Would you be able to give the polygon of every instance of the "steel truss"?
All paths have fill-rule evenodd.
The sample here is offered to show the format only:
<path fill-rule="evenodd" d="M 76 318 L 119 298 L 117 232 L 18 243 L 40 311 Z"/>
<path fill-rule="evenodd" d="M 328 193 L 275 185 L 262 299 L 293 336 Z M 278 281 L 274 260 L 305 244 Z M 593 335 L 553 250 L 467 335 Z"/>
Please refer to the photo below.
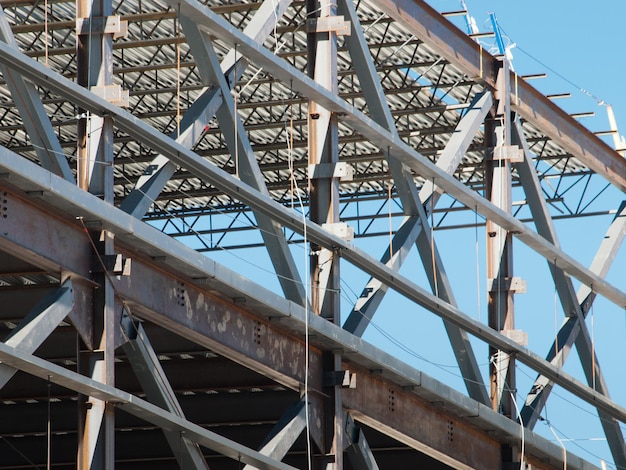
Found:
<path fill-rule="evenodd" d="M 624 309 L 626 293 L 605 278 L 626 233 L 626 163 L 614 150 L 567 115 L 420 0 L 324 3 L 281 0 L 229 3 L 182 0 L 82 4 L 21 1 L 5 3 L 0 19 L 0 71 L 3 77 L 0 134 L 2 296 L 8 308 L 0 317 L 6 340 L 0 344 L 0 447 L 0 469 L 53 465 L 57 468 L 229 468 L 233 460 L 249 468 L 400 468 L 415 464 L 435 468 L 510 468 L 525 462 L 536 468 L 594 468 L 593 464 L 532 432 L 555 384 L 597 409 L 615 467 L 626 468 L 626 450 L 621 424 L 626 422 L 626 407 L 611 399 L 586 321 L 597 295 Z M 360 339 L 374 318 L 391 317 L 383 298 L 390 289 L 442 320 L 467 391 L 458 392 Z M 566 319 L 545 358 L 525 347 L 524 334 L 514 327 L 514 297 L 524 285 L 514 274 L 512 246 L 520 241 L 546 260 Z M 458 303 L 433 230 L 476 225 L 479 214 L 484 222 L 489 254 L 487 292 L 490 300 L 488 325 L 472 317 Z M 589 268 L 561 248 L 554 222 L 560 213 L 572 218 L 614 213 L 605 238 Z M 197 252 L 256 245 L 265 247 L 279 287 L 274 290 L 244 277 L 242 266 L 229 267 Z M 339 268 L 347 262 L 370 278 L 342 327 Z M 522 408 L 516 412 L 518 362 L 538 374 Z M 400 270 L 415 245 L 424 269 L 428 290 Z M 383 233 L 380 223 L 393 225 L 377 260 L 358 238 Z M 574 344 L 587 384 L 561 369 Z M 310 243 L 310 268 L 296 261 L 294 245 Z M 476 344 L 490 348 L 491 369 L 482 372 Z M 353 241 L 348 223 L 364 224 Z"/>

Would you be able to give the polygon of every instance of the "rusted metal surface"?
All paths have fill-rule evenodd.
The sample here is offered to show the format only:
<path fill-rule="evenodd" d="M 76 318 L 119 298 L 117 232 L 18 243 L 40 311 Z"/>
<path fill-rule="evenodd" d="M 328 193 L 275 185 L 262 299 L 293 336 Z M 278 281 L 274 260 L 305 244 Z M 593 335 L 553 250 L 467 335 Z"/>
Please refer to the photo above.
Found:
<path fill-rule="evenodd" d="M 115 285 L 116 294 L 128 303 L 131 313 L 151 321 L 246 366 L 252 367 L 282 384 L 298 390 L 304 382 L 304 340 L 281 332 L 271 325 L 270 321 L 259 318 L 228 302 L 199 288 L 190 281 L 175 277 L 150 265 L 144 260 L 133 258 L 132 275 L 117 278 Z M 320 387 L 314 378 L 319 370 L 319 351 L 310 353 L 310 363 L 313 388 Z"/>
<path fill-rule="evenodd" d="M 500 468 L 500 443 L 485 433 L 473 428 L 453 415 L 445 413 L 445 409 L 420 399 L 414 394 L 399 387 L 385 382 L 367 370 L 356 370 L 357 378 L 357 388 L 344 390 L 343 397 L 344 407 L 350 411 L 356 419 L 393 437 L 399 441 L 423 452 L 455 468 Z"/>
<path fill-rule="evenodd" d="M 266 308 L 238 304 L 238 299 L 213 291 L 208 279 L 192 278 L 157 259 L 148 258 L 136 249 L 117 245 L 121 254 L 132 259 L 132 267 L 130 276 L 114 276 L 114 285 L 117 297 L 132 313 L 202 346 L 212 350 L 294 390 L 300 390 L 304 381 L 304 339 L 293 325 L 298 322 L 296 318 L 273 319 Z M 502 429 L 502 435 L 491 434 L 485 423 L 491 422 L 493 417 L 474 418 L 452 406 L 446 397 L 446 388 L 434 388 L 434 400 L 446 403 L 448 408 L 432 405 L 402 387 L 405 379 L 377 376 L 355 364 L 372 360 L 351 353 L 342 368 L 357 374 L 357 389 L 343 390 L 343 405 L 359 420 L 397 440 L 447 463 L 452 455 L 454 465 L 472 465 L 472 459 L 481 459 L 485 466 L 477 464 L 475 468 L 496 468 L 490 464 L 495 447 L 510 440 L 516 431 L 495 424 L 494 429 Z M 20 216 L 5 225 L 6 231 L 26 234 L 23 238 L 0 237 L 0 247 L 11 250 L 16 256 L 28 258 L 36 266 L 61 269 L 65 275 L 80 280 L 86 279 L 89 273 L 88 262 L 92 250 L 84 230 L 70 217 L 64 218 L 40 202 L 12 194 L 12 199 L 20 203 Z M 310 388 L 312 437 L 317 442 L 322 442 L 321 432 L 324 410 L 323 405 L 321 359 L 323 350 L 334 351 L 330 337 L 324 338 L 319 330 L 320 337 L 312 338 Z M 65 241 L 45 252 L 39 247 L 46 235 L 40 232 L 37 236 L 29 232 L 33 220 L 45 218 L 46 230 Z M 448 422 L 462 437 L 455 438 L 451 447 L 444 454 L 442 448 L 450 444 L 447 440 Z M 472 447 L 457 443 L 471 441 L 472 446 L 480 448 L 476 453 L 469 452 Z M 90 283 L 83 285 L 87 296 L 94 286 Z M 474 420 L 482 420 L 481 427 L 472 427 Z"/>

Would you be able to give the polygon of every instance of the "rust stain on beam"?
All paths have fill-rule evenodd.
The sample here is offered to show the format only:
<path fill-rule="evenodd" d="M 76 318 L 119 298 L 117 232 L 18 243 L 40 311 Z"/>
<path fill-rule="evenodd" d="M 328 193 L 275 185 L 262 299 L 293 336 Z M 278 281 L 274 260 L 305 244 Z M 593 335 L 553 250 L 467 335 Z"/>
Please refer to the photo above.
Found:
<path fill-rule="evenodd" d="M 304 352 L 305 344 L 304 340 L 279 331 L 267 320 L 254 315 L 237 306 L 234 301 L 227 301 L 181 277 L 177 278 L 134 254 L 127 251 L 126 255 L 133 258 L 132 275 L 119 277 L 115 281 L 116 294 L 129 304 L 133 313 L 162 326 L 239 363 L 258 371 L 284 385 L 297 390 L 302 388 L 305 376 Z M 312 381 L 311 386 L 321 391 L 321 382 L 314 377 L 321 376 L 320 362 L 321 352 L 313 349 L 309 355 Z"/>

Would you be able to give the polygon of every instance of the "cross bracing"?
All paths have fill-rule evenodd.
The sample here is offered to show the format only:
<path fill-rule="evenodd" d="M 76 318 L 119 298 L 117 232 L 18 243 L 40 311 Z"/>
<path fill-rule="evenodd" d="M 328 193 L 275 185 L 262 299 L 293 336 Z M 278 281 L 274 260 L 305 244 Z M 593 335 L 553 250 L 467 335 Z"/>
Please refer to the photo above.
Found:
<path fill-rule="evenodd" d="M 495 468 L 527 462 L 538 468 L 560 468 L 566 460 L 560 447 L 531 432 L 555 384 L 597 409 L 614 467 L 626 466 L 622 428 L 626 412 L 609 394 L 585 320 L 597 295 L 623 309 L 626 293 L 605 278 L 624 236 L 622 195 L 626 184 L 625 164 L 618 153 L 555 106 L 425 4 L 416 0 L 328 4 L 281 1 L 226 3 L 179 2 L 121 2 L 102 6 L 104 13 L 79 18 L 77 5 L 60 1 L 3 3 L 5 27 L 0 52 L 4 83 L 0 134 L 4 221 L 2 294 L 11 308 L 2 322 L 8 335 L 2 350 L 6 423 L 34 410 L 54 428 L 8 426 L 2 433 L 9 469 L 55 462 L 60 468 L 122 468 L 137 465 L 226 468 L 229 459 L 258 468 L 306 468 L 308 455 L 315 464 L 346 468 L 401 468 L 414 461 L 433 468 Z M 455 391 L 359 339 L 371 319 L 393 316 L 383 298 L 389 289 L 442 319 L 466 389 Z M 508 263 L 510 243 L 523 243 L 547 261 L 566 320 L 550 352 L 527 350 L 512 322 L 512 295 L 521 288 Z M 507 320 L 485 323 L 470 317 L 457 302 L 432 230 L 483 226 L 496 272 L 483 285 L 489 296 L 506 301 Z M 552 221 L 602 216 L 608 232 L 590 268 L 561 249 Z M 242 267 L 226 267 L 196 252 L 252 247 L 266 248 L 280 286 L 277 293 L 244 278 Z M 339 263 L 350 263 L 371 278 L 344 328 L 330 320 Z M 513 411 L 515 369 L 518 362 L 539 375 L 521 413 Z M 429 280 L 423 287 L 400 267 L 416 247 Z M 492 348 L 491 362 L 508 370 L 506 382 L 488 372 L 474 349 L 477 341 Z M 309 241 L 318 287 L 308 293 L 309 272 L 292 254 Z M 75 48 L 77 29 L 80 40 L 110 52 L 111 69 Z M 561 370 L 573 343 L 583 363 L 583 380 Z M 146 338 L 143 355 L 130 354 L 134 331 L 116 326 L 127 317 Z M 199 414 L 194 406 L 203 402 L 230 411 L 230 421 Z M 83 77 L 105 79 L 89 91 L 73 83 Z M 567 468 L 593 468 L 590 463 L 568 453 Z M 369 238 L 384 239 L 377 254 L 361 242 Z M 324 57 L 332 64 L 311 73 L 309 65 Z M 355 230 L 355 241 L 344 239 L 343 222 Z M 313 445 L 306 446 L 301 418 L 310 415 L 306 431 Z M 312 186 L 326 188 L 337 197 L 307 192 Z M 63 419 L 52 415 L 52 403 L 63 403 Z M 268 408 L 263 418 L 242 404 Z M 66 422 L 68 413 L 81 423 L 76 430 Z M 336 213 L 328 226 L 318 213 Z M 323 133 L 324 150 L 311 145 Z M 310 160 L 317 151 L 330 160 Z M 571 278 L 582 285 L 577 297 Z M 513 199 L 492 196 L 509 192 Z"/>

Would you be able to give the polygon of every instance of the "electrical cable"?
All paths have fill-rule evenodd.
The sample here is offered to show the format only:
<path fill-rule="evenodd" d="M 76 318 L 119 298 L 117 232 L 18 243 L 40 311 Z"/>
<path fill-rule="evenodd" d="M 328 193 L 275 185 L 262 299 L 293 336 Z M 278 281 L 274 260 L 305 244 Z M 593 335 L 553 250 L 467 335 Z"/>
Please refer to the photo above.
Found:
<path fill-rule="evenodd" d="M 45 66 L 48 67 L 49 65 L 49 43 L 48 45 L 49 39 L 49 27 L 48 20 L 49 0 L 45 0 L 44 5 L 44 33 L 45 39 L 44 43 L 45 53 Z"/>
<path fill-rule="evenodd" d="M 545 422 L 556 439 L 559 443 L 562 448 L 563 456 L 563 470 L 567 470 L 567 450 L 563 442 L 559 437 L 551 425 L 549 421 L 546 420 Z"/>
<path fill-rule="evenodd" d="M 387 202 L 388 210 L 389 232 L 389 257 L 390 263 L 393 259 L 393 235 L 392 196 L 392 178 L 390 177 L 387 184 Z M 387 147 L 387 162 L 388 170 L 391 177 L 390 154 L 390 149 L 391 148 Z"/>
<path fill-rule="evenodd" d="M 182 4 L 178 3 L 178 13 L 174 20 L 175 21 L 175 25 L 177 37 L 176 48 L 176 58 L 177 62 L 176 67 L 176 75 L 177 79 L 176 88 L 176 95 L 177 99 L 176 110 L 176 133 L 178 138 L 180 135 L 181 111 L 181 36 L 180 13 L 181 5 Z"/>

